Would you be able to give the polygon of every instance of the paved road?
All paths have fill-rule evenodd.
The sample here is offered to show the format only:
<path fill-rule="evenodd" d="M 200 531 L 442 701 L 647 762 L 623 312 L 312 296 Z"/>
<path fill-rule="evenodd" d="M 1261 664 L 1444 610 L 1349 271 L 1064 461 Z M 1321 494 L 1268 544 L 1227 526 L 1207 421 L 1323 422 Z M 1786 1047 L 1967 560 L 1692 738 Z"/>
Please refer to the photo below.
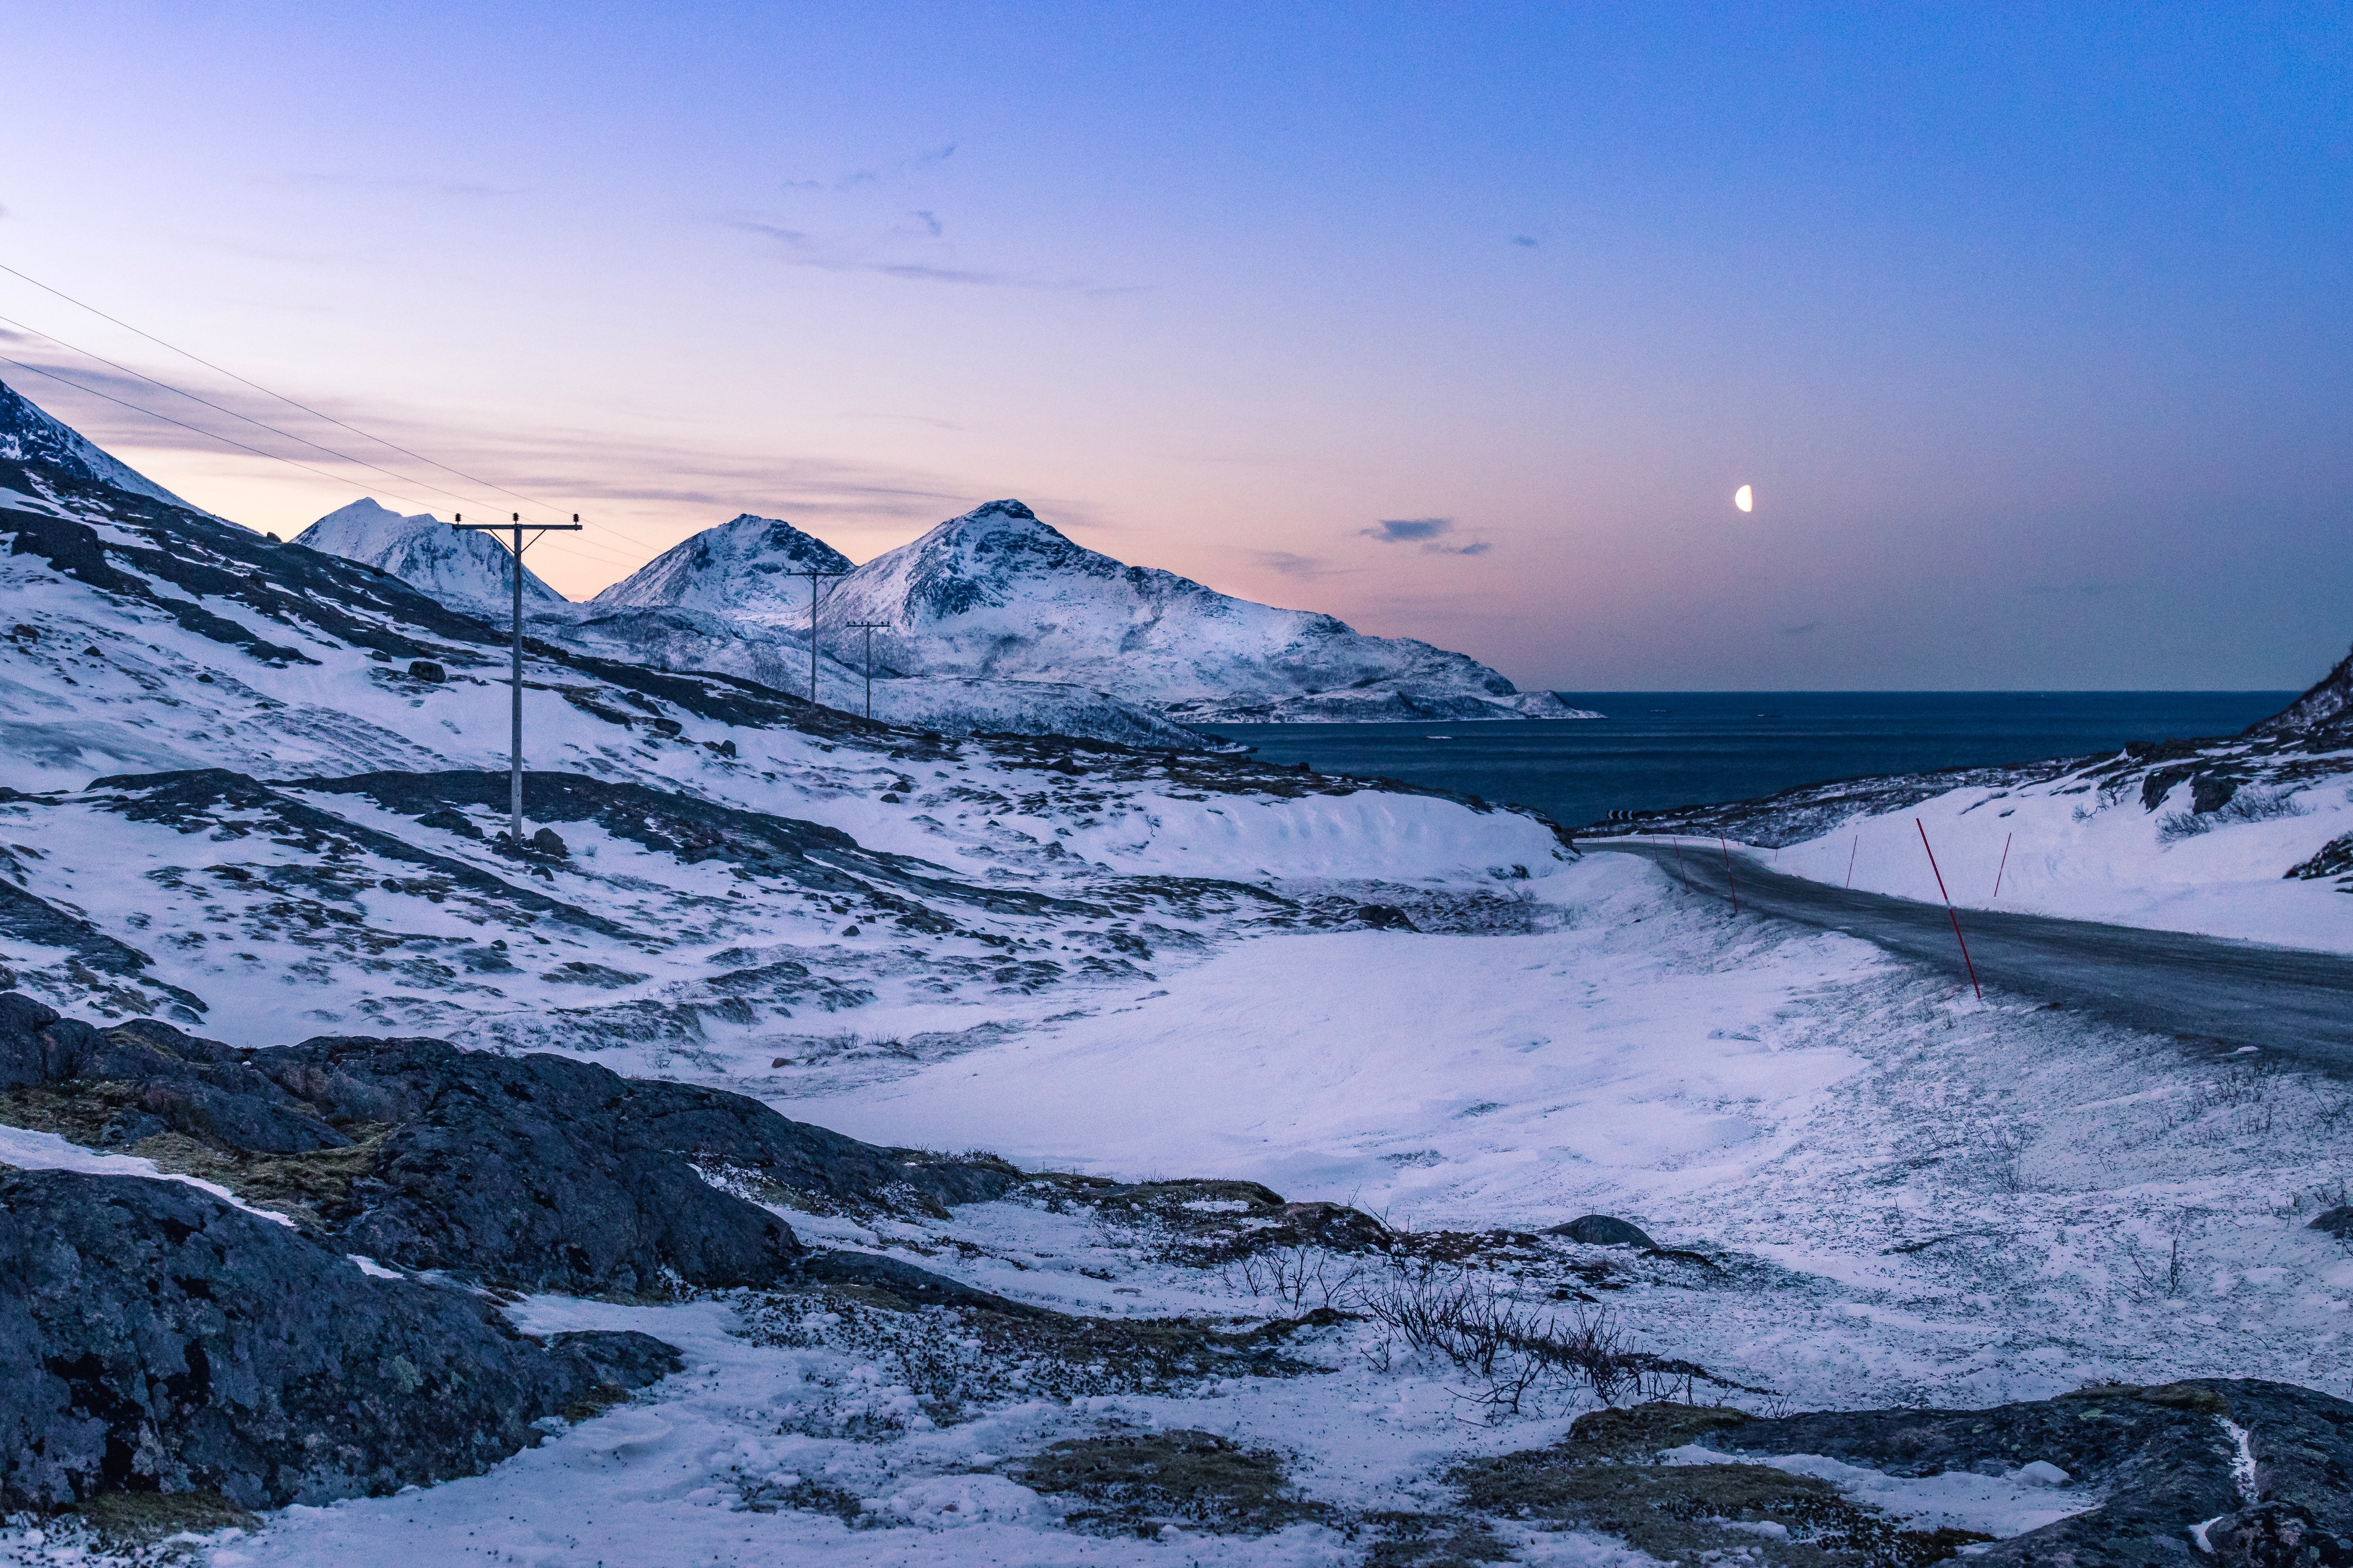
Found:
<path fill-rule="evenodd" d="M 2353 1070 L 2353 959 L 2222 939 L 2008 912 L 1961 910 L 1958 918 L 1980 981 L 1988 987 L 2060 1004 L 2143 1029 L 2235 1047 L 2252 1045 L 2342 1070 Z M 1944 906 L 1846 889 L 1780 874 L 1736 851 L 1731 868 L 1741 912 L 1842 931 L 1968 981 Z M 1643 855 L 1711 895 L 1728 899 L 1726 866 L 1715 844 L 1685 841 L 1680 863 L 1671 844 L 1592 838 L 1578 847 Z"/>

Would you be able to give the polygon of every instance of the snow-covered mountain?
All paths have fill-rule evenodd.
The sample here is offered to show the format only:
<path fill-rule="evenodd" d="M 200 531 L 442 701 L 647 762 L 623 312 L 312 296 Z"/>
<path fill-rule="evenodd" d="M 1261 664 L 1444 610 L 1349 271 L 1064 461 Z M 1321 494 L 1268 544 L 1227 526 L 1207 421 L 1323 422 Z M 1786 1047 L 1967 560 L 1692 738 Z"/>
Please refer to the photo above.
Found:
<path fill-rule="evenodd" d="M 94 481 L 181 506 L 188 504 L 117 459 L 3 384 L 0 384 L 0 458 L 45 464 L 74 477 Z"/>
<path fill-rule="evenodd" d="M 848 573 L 853 563 L 833 547 L 784 521 L 746 514 L 697 534 L 659 556 L 628 577 L 595 595 L 590 603 L 606 609 L 676 608 L 758 618 L 792 617 L 796 609 L 805 623 L 809 582 L 789 574 L 810 570 Z"/>
<path fill-rule="evenodd" d="M 849 712 L 871 715 L 881 721 L 953 735 L 989 732 L 1071 735 L 1145 747 L 1198 749 L 1200 738 L 1155 713 L 1098 690 L 1063 682 L 895 676 L 879 666 L 870 689 L 865 672 L 862 633 L 855 633 L 818 658 L 818 701 Z M 675 607 L 605 607 L 600 598 L 531 619 L 531 634 L 597 656 L 680 671 L 711 671 L 744 677 L 797 696 L 808 695 L 811 668 L 805 629 L 785 629 L 767 620 Z"/>
<path fill-rule="evenodd" d="M 1586 717 L 1547 692 L 1522 693 L 1504 677 L 1472 659 L 1417 640 L 1364 636 L 1331 616 L 1267 606 L 1224 595 L 1165 570 L 1131 566 L 1069 540 L 1017 500 L 988 503 L 857 568 L 825 594 L 818 617 L 820 644 L 831 651 L 863 646 L 854 622 L 888 623 L 875 637 L 876 657 L 892 675 L 1064 683 L 1101 690 L 1181 722 Z M 797 529 L 746 518 L 690 542 L 604 596 L 617 603 L 677 605 L 807 626 L 807 598 L 776 592 L 776 574 L 827 548 Z M 776 565 L 763 552 L 761 529 L 782 529 Z"/>
<path fill-rule="evenodd" d="M 457 530 L 428 513 L 403 516 L 366 497 L 323 516 L 298 535 L 293 542 L 383 570 L 446 605 L 475 614 L 508 615 L 512 608 L 515 565 L 511 552 L 480 532 Z M 526 613 L 569 603 L 525 567 L 522 583 Z"/>
<path fill-rule="evenodd" d="M 157 1012 L 259 1040 L 350 1026 L 435 1032 L 468 1043 L 702 1048 L 728 1035 L 767 1061 L 779 1019 L 964 990 L 1132 982 L 1136 916 L 1197 952 L 1272 921 L 1298 923 L 1365 901 L 1335 884 L 1415 878 L 1436 889 L 1563 863 L 1546 824 L 1435 795 L 1204 755 L 1159 728 L 1144 750 L 1071 741 L 967 740 L 863 721 L 726 673 L 682 674 L 598 649 L 534 641 L 525 653 L 526 827 L 553 826 L 564 844 L 531 861 L 501 850 L 510 704 L 503 632 L 385 572 L 38 461 L 0 459 L 0 816 L 15 819 L 0 852 L 0 964 L 22 989 L 106 1016 Z M 824 694 L 854 707 L 838 664 Z"/>

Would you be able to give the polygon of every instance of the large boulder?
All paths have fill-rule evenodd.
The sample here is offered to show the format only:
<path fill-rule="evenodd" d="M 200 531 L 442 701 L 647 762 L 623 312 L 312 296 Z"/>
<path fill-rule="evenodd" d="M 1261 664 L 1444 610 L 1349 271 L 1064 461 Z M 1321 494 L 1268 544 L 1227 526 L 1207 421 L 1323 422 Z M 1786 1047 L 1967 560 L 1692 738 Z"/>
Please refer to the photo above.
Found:
<path fill-rule="evenodd" d="M 588 1294 L 662 1295 L 676 1289 L 776 1285 L 797 1278 L 806 1249 L 765 1204 L 929 1208 L 1001 1195 L 1018 1176 L 998 1162 L 946 1160 L 874 1146 L 783 1117 L 758 1100 L 710 1089 L 623 1078 L 602 1067 L 547 1054 L 511 1058 L 461 1051 L 435 1039 L 322 1037 L 289 1047 L 244 1050 L 142 1019 L 101 1033 L 13 993 L 0 995 L 0 1102 L 31 1086 L 45 1092 L 54 1131 L 164 1156 L 261 1202 L 297 1194 L 290 1207 L 336 1247 L 411 1268 L 445 1269 L 503 1288 Z"/>
<path fill-rule="evenodd" d="M 0 1509 L 52 1508 L 120 1491 L 209 1491 L 247 1508 L 322 1502 L 471 1474 L 537 1440 L 532 1423 L 654 1381 L 680 1365 L 676 1352 L 642 1334 L 567 1335 L 544 1343 L 517 1334 L 487 1300 L 458 1289 L 370 1277 L 343 1255 L 181 1182 L 0 1169 Z"/>

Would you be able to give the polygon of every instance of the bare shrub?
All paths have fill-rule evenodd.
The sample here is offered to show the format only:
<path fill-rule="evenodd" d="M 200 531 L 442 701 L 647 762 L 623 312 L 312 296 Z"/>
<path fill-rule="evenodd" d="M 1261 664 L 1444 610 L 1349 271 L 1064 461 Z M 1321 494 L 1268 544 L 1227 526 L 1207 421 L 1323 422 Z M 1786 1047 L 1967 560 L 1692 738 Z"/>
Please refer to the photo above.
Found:
<path fill-rule="evenodd" d="M 1584 1386 L 1606 1403 L 1682 1389 L 1687 1396 L 1698 1380 L 1730 1387 L 1700 1367 L 1636 1350 L 1605 1308 L 1573 1307 L 1565 1311 L 1520 1302 L 1493 1276 L 1466 1269 L 1445 1269 L 1400 1262 L 1360 1297 L 1363 1309 L 1414 1351 L 1440 1356 L 1471 1374 L 1481 1385 L 1472 1401 L 1487 1408 L 1492 1419 L 1514 1415 L 1546 1388 Z M 1378 1353 L 1386 1363 L 1389 1347 L 1383 1345 Z"/>
<path fill-rule="evenodd" d="M 1363 1263 L 1310 1244 L 1241 1254 L 1224 1260 L 1219 1272 L 1228 1288 L 1261 1299 L 1271 1295 L 1298 1315 L 1317 1307 L 1343 1310 L 1356 1303 L 1365 1276 Z"/>
<path fill-rule="evenodd" d="M 2251 786 L 2238 790 L 2228 802 L 2207 813 L 2171 812 L 2158 821 L 2158 842 L 2170 845 L 2227 825 L 2257 822 L 2306 816 L 2309 809 L 2296 802 L 2295 790 L 2280 787 Z"/>

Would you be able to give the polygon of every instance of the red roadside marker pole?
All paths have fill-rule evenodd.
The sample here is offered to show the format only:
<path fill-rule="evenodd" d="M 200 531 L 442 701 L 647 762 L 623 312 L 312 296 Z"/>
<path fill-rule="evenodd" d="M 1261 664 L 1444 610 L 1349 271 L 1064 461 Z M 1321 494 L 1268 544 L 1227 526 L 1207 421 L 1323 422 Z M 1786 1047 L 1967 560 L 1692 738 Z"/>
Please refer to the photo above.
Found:
<path fill-rule="evenodd" d="M 1948 914 L 1978 998 L 1982 1000 L 1982 989 L 1974 972 L 1973 961 L 1969 957 L 1957 919 L 1942 879 L 1921 820 L 1915 816 L 1915 826 L 1919 831 L 1942 896 L 1947 903 Z"/>
<path fill-rule="evenodd" d="M 2006 866 L 2007 858 L 2014 834 L 2006 834 L 2005 846 L 1998 870 L 1997 882 L 1993 897 L 1998 899 Z"/>
<path fill-rule="evenodd" d="M 1850 867 L 1847 874 L 1845 885 L 1847 889 L 1852 889 L 1852 877 L 1856 857 L 1859 852 L 1859 834 L 1854 837 L 1853 846 L 1851 849 Z"/>
<path fill-rule="evenodd" d="M 1673 841 L 1674 850 L 1678 864 L 1679 872 L 1685 892 L 1689 891 L 1688 873 L 1683 862 L 1680 847 L 1680 838 L 1676 837 Z"/>
<path fill-rule="evenodd" d="M 1728 844 L 1724 836 L 1719 835 L 1719 843 L 1723 852 L 1727 877 L 1727 884 L 1731 893 L 1733 912 L 1736 916 L 1738 912 L 1738 906 L 1736 884 L 1728 851 Z"/>

